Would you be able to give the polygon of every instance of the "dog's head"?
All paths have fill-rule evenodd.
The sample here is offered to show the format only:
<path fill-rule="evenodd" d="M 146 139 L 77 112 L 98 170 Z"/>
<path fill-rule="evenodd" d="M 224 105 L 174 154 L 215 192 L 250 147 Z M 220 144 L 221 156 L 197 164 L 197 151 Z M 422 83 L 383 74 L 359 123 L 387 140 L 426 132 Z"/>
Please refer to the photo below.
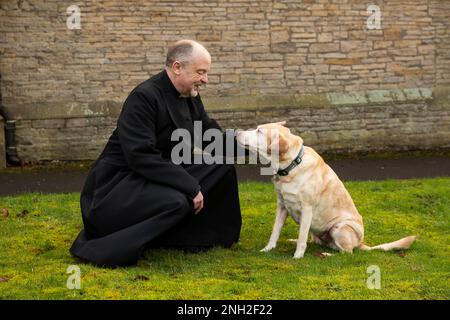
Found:
<path fill-rule="evenodd" d="M 278 162 L 282 162 L 292 156 L 289 151 L 301 146 L 303 142 L 299 136 L 293 135 L 289 129 L 285 126 L 286 122 L 284 120 L 283 122 L 271 123 L 259 125 L 256 129 L 252 129 L 238 132 L 236 138 L 239 144 L 253 152 L 257 153 L 271 162 L 278 158 Z"/>

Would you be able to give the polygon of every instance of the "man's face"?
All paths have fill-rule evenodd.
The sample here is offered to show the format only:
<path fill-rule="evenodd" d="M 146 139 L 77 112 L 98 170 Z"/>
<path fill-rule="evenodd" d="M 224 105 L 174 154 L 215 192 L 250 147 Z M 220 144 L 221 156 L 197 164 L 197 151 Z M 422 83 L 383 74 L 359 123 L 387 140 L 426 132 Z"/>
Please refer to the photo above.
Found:
<path fill-rule="evenodd" d="M 181 64 L 178 69 L 178 75 L 177 79 L 178 89 L 182 97 L 197 97 L 199 90 L 199 86 L 203 85 L 208 83 L 208 72 L 210 71 L 211 61 L 210 56 L 206 54 L 200 53 L 201 54 L 194 55 L 190 62 Z"/>

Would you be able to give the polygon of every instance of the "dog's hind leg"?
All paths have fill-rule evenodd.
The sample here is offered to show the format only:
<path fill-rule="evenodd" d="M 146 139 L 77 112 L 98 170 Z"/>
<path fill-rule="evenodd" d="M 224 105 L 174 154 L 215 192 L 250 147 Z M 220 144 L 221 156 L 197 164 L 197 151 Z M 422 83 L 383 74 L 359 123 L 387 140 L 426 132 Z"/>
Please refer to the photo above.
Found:
<path fill-rule="evenodd" d="M 329 231 L 331 237 L 333 241 L 329 243 L 329 246 L 334 249 L 343 252 L 352 253 L 354 248 L 360 246 L 360 240 L 357 234 L 353 228 L 344 222 L 335 224 Z"/>
<path fill-rule="evenodd" d="M 322 246 L 326 246 L 326 243 L 325 243 L 317 236 L 313 234 L 311 234 L 312 238 L 312 241 L 311 242 L 315 243 Z"/>
<path fill-rule="evenodd" d="M 311 234 L 312 238 L 312 242 L 321 246 L 329 246 L 329 244 L 325 241 L 323 240 L 319 237 L 312 233 Z M 333 254 L 326 252 L 320 252 L 318 253 L 315 254 L 321 257 L 333 256 Z M 329 240 L 332 241 L 331 237 Z"/>

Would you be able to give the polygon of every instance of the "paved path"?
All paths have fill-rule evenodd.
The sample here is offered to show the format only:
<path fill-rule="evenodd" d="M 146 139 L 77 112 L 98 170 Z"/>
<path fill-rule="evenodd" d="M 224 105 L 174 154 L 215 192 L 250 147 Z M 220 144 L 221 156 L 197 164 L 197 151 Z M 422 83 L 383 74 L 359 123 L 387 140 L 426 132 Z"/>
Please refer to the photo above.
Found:
<path fill-rule="evenodd" d="M 343 181 L 354 180 L 371 180 L 402 179 L 445 176 L 450 176 L 450 157 L 425 157 L 421 158 L 381 159 L 346 160 L 328 161 L 328 163 Z M 17 169 L 9 171 L 0 172 L 0 196 L 5 195 L 11 195 L 34 191 L 46 193 L 61 192 L 79 192 L 83 186 L 87 173 L 86 169 L 82 170 L 76 170 L 72 169 L 67 171 L 47 170 L 43 169 L 38 171 L 17 172 Z M 270 182 L 270 176 L 260 176 L 260 171 L 258 166 L 242 165 L 237 167 L 238 176 L 240 181 L 261 181 Z"/>

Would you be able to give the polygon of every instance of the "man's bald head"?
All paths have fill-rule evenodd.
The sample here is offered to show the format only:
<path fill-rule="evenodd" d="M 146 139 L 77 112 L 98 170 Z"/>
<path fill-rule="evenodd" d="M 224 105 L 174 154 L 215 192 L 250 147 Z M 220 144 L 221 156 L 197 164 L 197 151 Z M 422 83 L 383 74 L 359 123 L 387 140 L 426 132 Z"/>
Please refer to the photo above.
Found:
<path fill-rule="evenodd" d="M 176 60 L 184 64 L 190 62 L 193 58 L 198 57 L 205 57 L 211 59 L 210 55 L 206 48 L 202 45 L 196 41 L 190 40 L 184 39 L 186 40 L 181 40 L 176 42 L 176 43 L 169 47 L 166 58 L 166 66 L 170 68 Z"/>
<path fill-rule="evenodd" d="M 180 94 L 181 97 L 196 97 L 198 94 L 200 86 L 204 85 L 208 83 L 208 72 L 210 71 L 211 63 L 211 56 L 204 46 L 197 42 L 192 40 L 180 40 L 170 47 L 167 54 L 166 63 L 166 68 L 167 74 L 175 87 Z"/>

